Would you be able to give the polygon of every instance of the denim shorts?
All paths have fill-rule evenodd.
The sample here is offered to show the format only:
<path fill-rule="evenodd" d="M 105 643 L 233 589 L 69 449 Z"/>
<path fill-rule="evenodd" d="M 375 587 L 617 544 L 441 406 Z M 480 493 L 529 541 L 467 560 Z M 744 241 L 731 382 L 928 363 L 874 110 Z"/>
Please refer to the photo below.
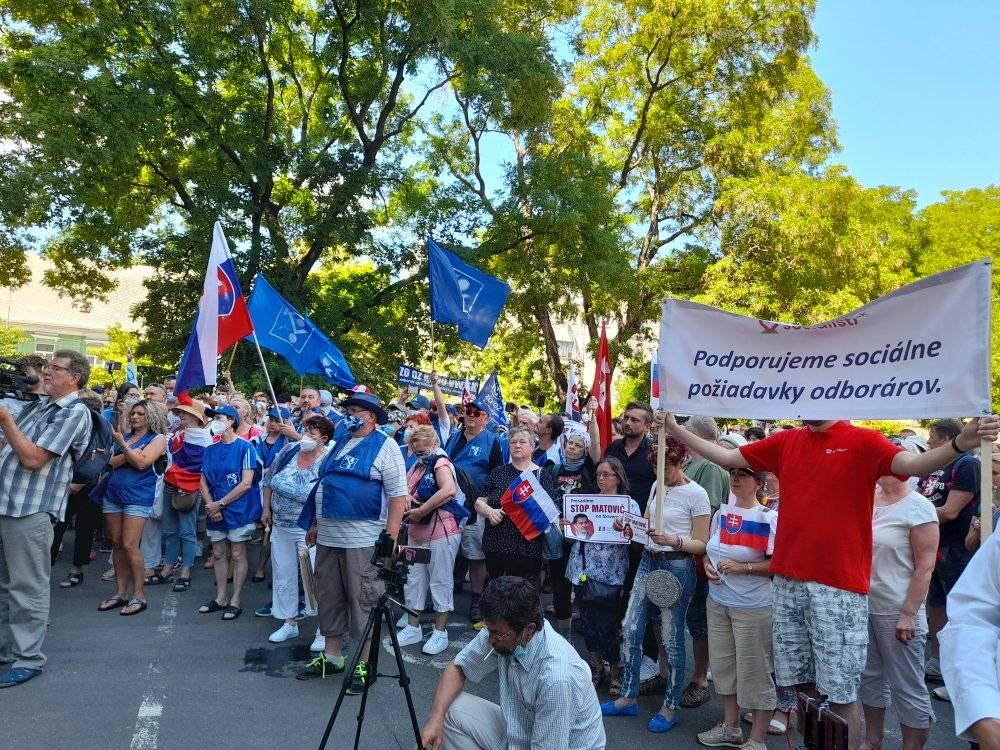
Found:
<path fill-rule="evenodd" d="M 234 543 L 248 542 L 251 539 L 257 527 L 256 521 L 246 525 L 226 530 L 207 529 L 207 536 L 211 542 L 220 542 L 224 540 Z"/>
<path fill-rule="evenodd" d="M 150 517 L 152 510 L 152 505 L 121 504 L 105 498 L 102 508 L 103 514 L 120 514 L 147 519 Z"/>

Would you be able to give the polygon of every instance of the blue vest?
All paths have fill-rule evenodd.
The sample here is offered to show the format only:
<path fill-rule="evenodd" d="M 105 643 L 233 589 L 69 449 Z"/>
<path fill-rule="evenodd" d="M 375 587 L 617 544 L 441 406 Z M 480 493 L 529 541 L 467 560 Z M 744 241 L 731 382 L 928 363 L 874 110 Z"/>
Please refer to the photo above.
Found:
<path fill-rule="evenodd" d="M 158 477 L 152 464 L 144 470 L 138 469 L 126 462 L 112 471 L 107 488 L 107 498 L 121 505 L 131 505 L 152 506 L 155 500 L 157 481 Z M 136 450 L 141 450 L 159 435 L 150 432 L 130 447 Z M 121 454 L 121 450 L 116 447 L 115 454 Z"/>
<path fill-rule="evenodd" d="M 320 469 L 318 486 L 322 486 L 322 517 L 343 520 L 381 520 L 383 489 L 381 481 L 371 479 L 371 470 L 383 445 L 388 438 L 384 433 L 375 430 L 364 438 L 347 453 L 338 457 L 334 453 L 336 446 L 327 457 Z M 315 511 L 314 495 L 306 505 Z"/>
<path fill-rule="evenodd" d="M 454 448 L 463 432 L 455 432 L 450 439 L 447 452 L 456 466 L 464 470 L 475 484 L 480 493 L 486 486 L 490 471 L 490 458 L 494 445 L 497 441 L 497 437 L 486 428 L 480 434 L 470 440 L 456 453 Z"/>
<path fill-rule="evenodd" d="M 280 434 L 275 442 L 271 444 L 266 441 L 267 435 L 266 433 L 254 442 L 259 455 L 262 460 L 264 469 L 270 468 L 272 462 L 282 449 L 289 441 L 286 435 Z"/>
<path fill-rule="evenodd" d="M 422 503 L 428 501 L 439 489 L 434 470 L 437 457 L 433 461 L 429 461 L 425 467 L 424 473 L 416 488 L 416 497 Z M 461 504 L 453 498 L 438 509 L 452 513 L 457 523 L 470 516 L 470 512 Z"/>

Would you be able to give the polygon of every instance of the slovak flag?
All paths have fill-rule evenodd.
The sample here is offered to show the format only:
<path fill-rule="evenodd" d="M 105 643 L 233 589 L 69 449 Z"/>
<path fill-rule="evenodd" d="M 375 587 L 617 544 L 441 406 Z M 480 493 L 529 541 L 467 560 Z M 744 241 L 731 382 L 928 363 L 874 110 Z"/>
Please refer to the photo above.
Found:
<path fill-rule="evenodd" d="M 611 401 L 611 368 L 608 350 L 608 342 L 606 332 L 606 324 L 602 324 L 600 341 L 593 385 L 591 389 L 591 395 L 596 399 L 597 407 L 594 415 L 598 425 L 600 434 L 601 452 L 605 452 L 611 441 L 612 406 Z"/>
<path fill-rule="evenodd" d="M 747 547 L 768 554 L 772 548 L 773 530 L 767 512 L 753 510 L 741 512 L 734 507 L 723 504 L 719 510 L 720 520 L 719 527 L 720 543 L 729 545 Z"/>
<path fill-rule="evenodd" d="M 580 406 L 575 367 L 571 365 L 569 371 L 567 381 L 567 392 L 565 412 L 572 420 L 578 422 L 582 421 L 582 415 Z"/>
<path fill-rule="evenodd" d="M 217 381 L 217 361 L 219 354 L 253 332 L 253 326 L 221 225 L 217 220 L 214 226 L 213 238 L 207 270 L 195 323 L 182 356 L 175 387 L 176 393 L 183 393 L 200 386 L 214 386 Z"/>
<path fill-rule="evenodd" d="M 464 380 L 463 390 L 461 402 L 463 406 L 473 401 L 474 397 L 470 389 L 470 385 L 468 376 L 466 376 Z"/>
<path fill-rule="evenodd" d="M 531 471 L 525 469 L 509 486 L 501 498 L 501 507 L 525 539 L 531 541 L 544 533 L 559 516 L 559 511 L 548 494 L 542 487 L 539 481 Z"/>
<path fill-rule="evenodd" d="M 659 361 L 659 352 L 657 351 L 650 363 L 650 392 L 651 394 L 650 403 L 653 409 L 659 409 L 660 393 L 659 368 L 658 359 Z"/>

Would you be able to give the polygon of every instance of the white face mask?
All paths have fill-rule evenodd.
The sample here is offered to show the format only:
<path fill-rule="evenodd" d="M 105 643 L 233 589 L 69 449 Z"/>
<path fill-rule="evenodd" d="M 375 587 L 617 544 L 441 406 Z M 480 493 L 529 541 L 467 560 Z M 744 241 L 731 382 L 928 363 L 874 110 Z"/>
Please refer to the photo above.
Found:
<path fill-rule="evenodd" d="M 215 419 L 211 421 L 208 426 L 209 430 L 212 435 L 219 435 L 223 434 L 226 430 L 227 426 L 223 421 Z"/>
<path fill-rule="evenodd" d="M 313 438 L 307 437 L 302 437 L 299 441 L 300 449 L 307 452 L 315 450 L 318 444 Z"/>

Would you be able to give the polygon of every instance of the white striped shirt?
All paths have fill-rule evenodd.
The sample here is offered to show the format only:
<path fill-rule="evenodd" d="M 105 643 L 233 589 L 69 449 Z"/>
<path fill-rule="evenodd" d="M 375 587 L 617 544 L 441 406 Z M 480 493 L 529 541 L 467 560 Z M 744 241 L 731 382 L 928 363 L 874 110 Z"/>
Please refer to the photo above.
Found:
<path fill-rule="evenodd" d="M 90 410 L 81 402 L 68 406 L 79 398 L 77 392 L 73 392 L 56 401 L 28 403 L 18 416 L 16 424 L 25 437 L 37 446 L 56 455 L 35 471 L 25 468 L 9 444 L 0 449 L 0 515 L 18 518 L 45 511 L 60 521 L 63 517 L 75 460 L 82 455 L 90 439 L 91 429 Z"/>
<path fill-rule="evenodd" d="M 603 750 L 607 744 L 600 706 L 591 679 L 590 669 L 573 647 L 552 628 L 546 620 L 541 631 L 535 634 L 525 647 L 523 656 L 500 656 L 492 651 L 485 628 L 457 655 L 454 662 L 469 681 L 478 682 L 494 671 L 498 672 L 499 681 L 500 707 L 506 723 L 507 750 L 528 750 L 532 748 L 550 748 L 564 750 Z"/>

